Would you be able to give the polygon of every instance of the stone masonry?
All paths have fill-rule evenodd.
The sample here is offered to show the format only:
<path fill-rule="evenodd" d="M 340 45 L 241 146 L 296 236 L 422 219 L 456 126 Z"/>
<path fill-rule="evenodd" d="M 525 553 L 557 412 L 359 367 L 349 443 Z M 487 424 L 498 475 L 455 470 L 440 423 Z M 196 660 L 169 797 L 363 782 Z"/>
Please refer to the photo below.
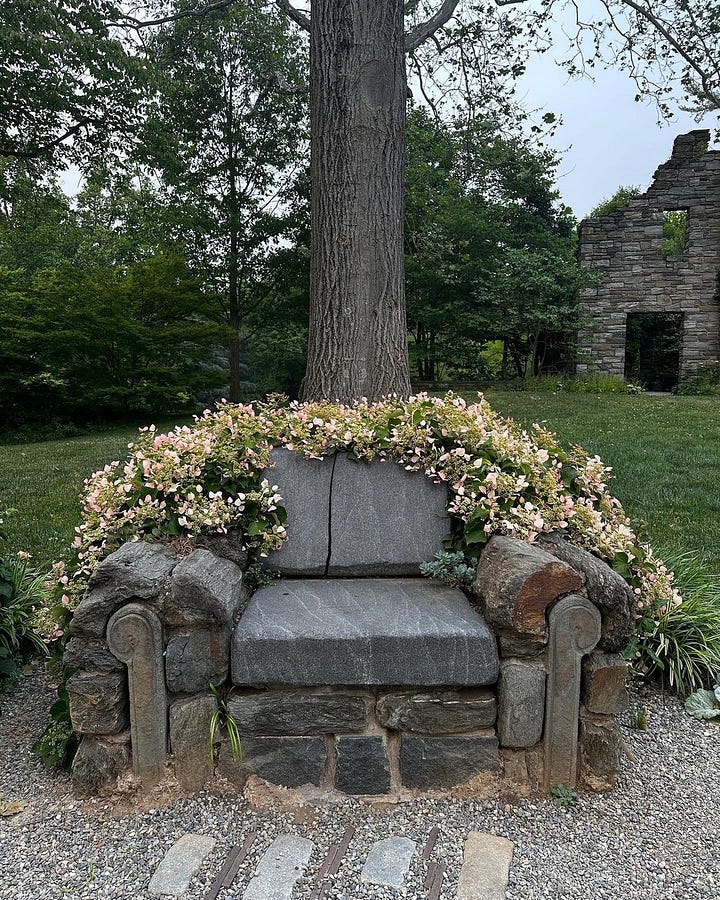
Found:
<path fill-rule="evenodd" d="M 720 271 L 720 151 L 707 151 L 711 132 L 699 129 L 676 137 L 671 158 L 657 169 L 652 185 L 645 194 L 631 201 L 627 207 L 606 216 L 581 222 L 579 260 L 589 270 L 601 276 L 600 284 L 585 293 L 582 303 L 583 322 L 578 337 L 577 372 L 598 371 L 622 377 L 625 371 L 626 327 L 628 313 L 678 313 L 683 315 L 679 378 L 682 382 L 703 366 L 720 360 L 720 310 L 718 302 L 718 275 Z M 664 256 L 661 246 L 664 212 L 681 210 L 687 212 L 687 239 L 685 251 L 679 256 Z"/>
<path fill-rule="evenodd" d="M 447 522 L 430 494 L 446 489 L 392 463 L 373 465 L 329 458 L 309 468 L 306 460 L 283 451 L 274 455 L 281 465 L 267 473 L 288 497 L 289 550 L 277 559 L 295 574 L 248 593 L 232 546 L 201 549 L 179 558 L 168 545 L 137 542 L 125 545 L 99 564 L 74 618 L 65 662 L 75 670 L 68 684 L 72 721 L 81 742 L 73 767 L 74 788 L 80 796 L 111 791 L 129 767 L 147 788 L 171 773 L 186 791 L 200 790 L 217 774 L 241 788 L 250 773 L 287 788 L 304 785 L 361 795 L 449 789 L 470 782 L 520 795 L 578 782 L 597 790 L 613 786 L 619 766 L 620 740 L 615 718 L 625 705 L 625 663 L 619 653 L 632 631 L 632 594 L 623 579 L 597 558 L 551 534 L 535 545 L 495 534 L 482 553 L 472 586 L 464 591 L 411 575 L 428 552 L 439 548 Z M 209 739 L 217 704 L 210 686 L 222 691 L 241 738 L 243 758 L 235 761 L 224 742 L 211 758 Z M 289 485 L 301 473 L 309 479 L 302 487 L 313 505 L 312 480 L 328 488 L 318 511 L 322 528 L 312 530 L 312 515 Z M 363 525 L 347 519 L 350 497 L 376 533 L 373 540 L 362 540 Z M 350 528 L 358 538 L 355 551 L 335 535 Z M 342 577 L 312 577 L 336 565 Z M 392 540 L 381 541 L 385 527 L 393 529 Z M 331 490 L 323 466 L 334 471 Z M 401 498 L 391 509 L 386 495 Z"/>

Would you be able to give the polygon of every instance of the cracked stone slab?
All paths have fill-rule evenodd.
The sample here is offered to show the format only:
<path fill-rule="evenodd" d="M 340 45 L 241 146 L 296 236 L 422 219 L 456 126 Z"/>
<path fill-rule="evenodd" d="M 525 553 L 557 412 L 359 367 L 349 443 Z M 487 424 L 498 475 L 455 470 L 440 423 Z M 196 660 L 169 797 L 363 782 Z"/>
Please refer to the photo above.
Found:
<path fill-rule="evenodd" d="M 191 880 L 215 845 L 216 841 L 211 837 L 203 835 L 189 833 L 183 835 L 167 852 L 150 881 L 148 889 L 151 895 L 167 895 L 180 897 L 186 894 L 189 888 Z"/>
<path fill-rule="evenodd" d="M 496 682 L 499 664 L 494 635 L 460 590 L 423 579 L 332 579 L 312 581 L 286 580 L 258 590 L 232 634 L 232 680 L 239 685 L 347 685 L 480 686 Z"/>
<path fill-rule="evenodd" d="M 302 877 L 311 856 L 314 844 L 309 840 L 292 834 L 283 834 L 274 840 L 259 862 L 254 876 L 243 895 L 244 900 L 291 900 L 294 886 Z"/>
<path fill-rule="evenodd" d="M 443 547 L 443 539 L 451 526 L 446 512 L 447 486 L 432 482 L 422 471 L 409 472 L 395 462 L 376 459 L 370 462 L 352 460 L 345 453 L 338 453 L 332 483 L 332 499 L 330 512 L 331 532 L 331 547 L 328 574 L 335 576 L 418 576 L 420 563 L 432 559 Z"/>
<path fill-rule="evenodd" d="M 457 900 L 505 900 L 514 845 L 507 839 L 490 834 L 478 832 L 471 832 L 466 839 L 462 866 L 457 891 Z"/>
<path fill-rule="evenodd" d="M 397 890 L 401 889 L 409 869 L 412 858 L 417 846 L 414 841 L 404 837 L 393 836 L 375 843 L 369 853 L 361 873 L 361 880 L 367 883 L 393 888 Z"/>
<path fill-rule="evenodd" d="M 262 478 L 266 478 L 271 485 L 277 485 L 287 514 L 286 526 L 288 538 L 281 548 L 268 554 L 267 565 L 285 575 L 324 575 L 327 563 L 329 550 L 329 528 L 330 494 L 334 463 L 334 456 L 319 460 L 309 459 L 300 453 L 281 448 L 274 448 L 270 455 L 271 466 L 263 471 Z"/>

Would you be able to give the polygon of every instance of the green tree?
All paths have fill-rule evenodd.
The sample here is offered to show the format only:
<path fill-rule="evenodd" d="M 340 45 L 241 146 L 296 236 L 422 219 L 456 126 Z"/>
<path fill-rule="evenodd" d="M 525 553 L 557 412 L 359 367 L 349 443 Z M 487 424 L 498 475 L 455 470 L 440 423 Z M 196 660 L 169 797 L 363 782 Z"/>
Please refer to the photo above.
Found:
<path fill-rule="evenodd" d="M 600 202 L 589 214 L 589 218 L 597 218 L 609 215 L 615 212 L 626 208 L 632 200 L 638 198 L 642 193 L 640 186 L 621 186 L 617 190 L 611 197 Z"/>

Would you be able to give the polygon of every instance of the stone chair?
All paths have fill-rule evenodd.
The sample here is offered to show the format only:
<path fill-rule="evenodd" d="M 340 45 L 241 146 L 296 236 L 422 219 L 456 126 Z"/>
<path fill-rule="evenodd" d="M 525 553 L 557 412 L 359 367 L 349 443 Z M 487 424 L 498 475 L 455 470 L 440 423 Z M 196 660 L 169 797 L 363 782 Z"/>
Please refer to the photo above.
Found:
<path fill-rule="evenodd" d="M 267 561 L 283 578 L 248 597 L 243 584 L 242 557 L 230 535 L 177 560 L 167 544 L 128 544 L 100 564 L 74 617 L 65 662 L 77 670 L 68 683 L 73 727 L 83 738 L 72 770 L 76 791 L 87 794 L 107 790 L 129 765 L 148 784 L 165 774 L 168 749 L 180 784 L 190 790 L 202 787 L 213 775 L 208 748 L 209 723 L 217 704 L 208 685 L 233 684 L 228 706 L 243 739 L 242 766 L 221 752 L 220 773 L 241 783 L 249 772 L 290 788 L 308 783 L 353 794 L 383 794 L 401 789 L 444 790 L 469 782 L 522 794 L 581 783 L 596 790 L 612 786 L 619 768 L 620 740 L 615 717 L 626 705 L 625 664 L 619 653 L 632 635 L 632 595 L 626 583 L 600 560 L 551 534 L 535 546 L 496 534 L 483 551 L 470 595 L 419 576 L 419 566 L 439 551 L 448 528 L 446 487 L 389 461 L 355 462 L 342 452 L 316 461 L 284 449 L 275 449 L 267 477 L 278 486 L 288 513 L 288 542 Z"/>

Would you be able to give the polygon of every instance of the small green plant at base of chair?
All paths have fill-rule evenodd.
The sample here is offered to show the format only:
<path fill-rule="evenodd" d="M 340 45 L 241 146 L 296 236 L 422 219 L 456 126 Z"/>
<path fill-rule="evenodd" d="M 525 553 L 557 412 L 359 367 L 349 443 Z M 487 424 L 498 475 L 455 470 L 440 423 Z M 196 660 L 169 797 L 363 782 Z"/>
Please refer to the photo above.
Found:
<path fill-rule="evenodd" d="M 712 690 L 699 689 L 688 696 L 685 702 L 685 710 L 691 716 L 699 720 L 707 720 L 716 719 L 720 724 L 720 684 L 715 684 Z"/>
<path fill-rule="evenodd" d="M 551 788 L 551 794 L 561 808 L 566 809 L 575 804 L 578 800 L 578 796 L 576 792 L 573 788 L 561 784 Z"/>
<path fill-rule="evenodd" d="M 214 767 L 216 761 L 215 754 L 215 744 L 221 732 L 225 731 L 232 756 L 241 764 L 243 758 L 242 745 L 237 723 L 232 716 L 228 708 L 226 698 L 222 696 L 215 685 L 210 684 L 210 689 L 216 701 L 217 706 L 211 717 L 209 739 L 209 753 L 211 763 Z"/>
<path fill-rule="evenodd" d="M 648 726 L 647 713 L 647 709 L 643 706 L 638 706 L 634 712 L 633 716 L 632 725 L 635 730 L 646 731 Z"/>
<path fill-rule="evenodd" d="M 437 553 L 433 560 L 420 564 L 420 571 L 422 575 L 442 582 L 450 586 L 459 587 L 468 585 L 472 582 L 475 572 L 474 560 L 469 562 L 464 553 L 460 551 L 453 552 L 443 551 Z"/>

